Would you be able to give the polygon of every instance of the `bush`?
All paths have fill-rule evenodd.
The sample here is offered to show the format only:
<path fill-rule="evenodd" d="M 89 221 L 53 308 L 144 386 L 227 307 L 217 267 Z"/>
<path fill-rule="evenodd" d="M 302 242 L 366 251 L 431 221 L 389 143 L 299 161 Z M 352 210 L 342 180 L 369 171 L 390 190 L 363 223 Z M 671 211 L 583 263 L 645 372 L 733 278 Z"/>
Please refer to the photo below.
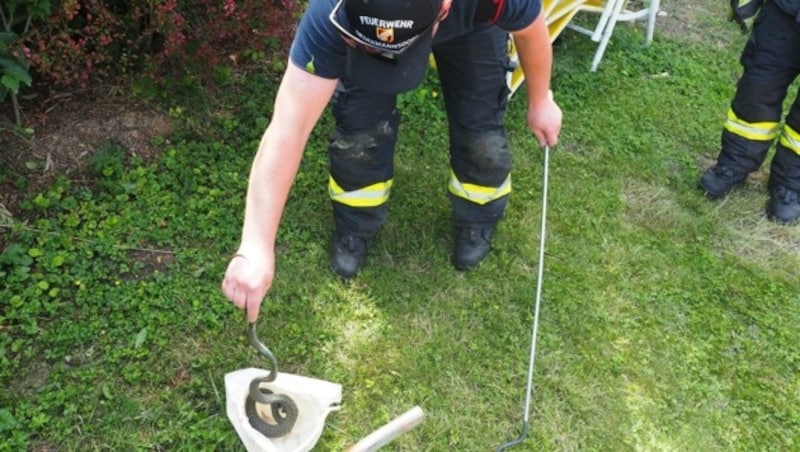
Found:
<path fill-rule="evenodd" d="M 162 82 L 177 69 L 192 71 L 205 80 L 213 83 L 212 69 L 225 59 L 231 62 L 240 61 L 240 56 L 251 58 L 273 56 L 283 57 L 301 5 L 286 0 L 279 2 L 257 2 L 253 0 L 226 0 L 222 2 L 211 0 L 63 0 L 52 3 L 48 0 L 9 0 L 0 7 L 4 30 L 0 38 L 0 77 L 4 88 L 0 88 L 0 102 L 5 91 L 16 95 L 22 83 L 30 86 L 32 79 L 37 87 L 86 88 L 98 82 L 131 76 L 145 76 Z"/>
<path fill-rule="evenodd" d="M 16 122 L 19 126 L 21 121 L 17 96 L 20 89 L 20 84 L 31 86 L 32 78 L 29 72 L 30 64 L 30 51 L 23 43 L 23 38 L 30 29 L 32 21 L 42 19 L 50 15 L 50 0 L 8 0 L 4 5 L 0 5 L 0 24 L 2 28 L 0 32 L 0 104 L 10 95 Z"/>

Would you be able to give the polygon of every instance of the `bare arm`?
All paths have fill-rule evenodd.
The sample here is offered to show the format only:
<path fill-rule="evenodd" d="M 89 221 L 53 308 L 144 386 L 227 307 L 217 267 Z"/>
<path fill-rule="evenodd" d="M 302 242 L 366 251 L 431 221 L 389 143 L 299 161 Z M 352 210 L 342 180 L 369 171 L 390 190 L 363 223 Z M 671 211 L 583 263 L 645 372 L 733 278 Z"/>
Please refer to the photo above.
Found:
<path fill-rule="evenodd" d="M 240 246 L 228 266 L 222 285 L 223 294 L 239 308 L 246 309 L 248 321 L 252 322 L 257 319 L 261 303 L 272 283 L 275 269 L 274 245 L 278 227 L 291 186 L 296 175 L 309 136 L 326 106 L 335 88 L 337 80 L 327 79 L 307 73 L 290 62 L 281 82 L 276 98 L 273 117 L 262 137 L 251 168 L 246 199 L 245 215 Z"/>
<path fill-rule="evenodd" d="M 528 99 L 528 106 L 527 119 L 529 128 L 539 141 L 541 145 L 553 145 L 557 144 L 562 122 L 562 112 L 553 99 L 550 89 L 550 83 L 553 59 L 551 42 L 544 15 L 542 12 L 531 25 L 513 34 L 515 44 L 524 73 Z"/>

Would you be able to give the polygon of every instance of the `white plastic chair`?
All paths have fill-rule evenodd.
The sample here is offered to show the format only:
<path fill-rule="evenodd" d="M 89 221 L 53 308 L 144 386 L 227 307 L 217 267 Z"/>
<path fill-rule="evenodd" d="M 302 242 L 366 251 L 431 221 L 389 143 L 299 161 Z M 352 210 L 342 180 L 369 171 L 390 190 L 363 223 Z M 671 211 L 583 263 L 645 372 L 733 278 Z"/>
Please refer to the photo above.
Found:
<path fill-rule="evenodd" d="M 589 29 L 575 24 L 569 24 L 568 28 L 586 35 L 590 36 L 594 42 L 600 42 L 602 35 L 617 3 L 617 0 L 589 0 L 580 7 L 578 12 L 586 12 L 599 14 L 600 16 L 593 29 Z"/>
<path fill-rule="evenodd" d="M 600 17 L 593 30 L 574 24 L 567 24 L 568 28 L 590 36 L 592 40 L 599 43 L 592 62 L 591 71 L 596 72 L 612 35 L 617 22 L 632 22 L 640 19 L 647 18 L 647 24 L 645 46 L 649 46 L 653 39 L 656 18 L 660 5 L 660 0 L 644 0 L 633 2 L 626 0 L 590 0 L 581 7 L 581 11 L 600 13 Z M 633 8 L 632 3 L 641 4 L 640 9 Z"/>
<path fill-rule="evenodd" d="M 635 2 L 627 0 L 543 0 L 543 9 L 546 19 L 551 42 L 555 41 L 560 34 L 566 27 L 589 36 L 595 42 L 599 43 L 592 62 L 591 71 L 596 72 L 617 22 L 630 22 L 647 17 L 646 47 L 652 42 L 656 17 L 659 10 L 660 0 L 639 0 Z M 524 74 L 519 66 L 513 39 L 509 39 L 509 56 L 514 67 L 507 77 L 507 81 L 510 91 L 510 98 L 524 81 Z M 574 16 L 580 12 L 587 12 L 599 14 L 599 18 L 594 28 L 590 29 L 571 23 Z M 637 3 L 643 5 L 640 9 L 633 9 L 631 3 Z"/>

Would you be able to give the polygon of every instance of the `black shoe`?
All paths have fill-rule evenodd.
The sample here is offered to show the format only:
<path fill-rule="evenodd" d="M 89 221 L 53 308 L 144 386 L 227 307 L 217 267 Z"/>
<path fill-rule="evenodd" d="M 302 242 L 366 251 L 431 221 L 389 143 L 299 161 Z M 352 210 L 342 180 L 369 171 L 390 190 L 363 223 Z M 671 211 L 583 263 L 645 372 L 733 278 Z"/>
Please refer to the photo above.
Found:
<path fill-rule="evenodd" d="M 349 279 L 355 276 L 360 269 L 366 257 L 368 244 L 366 238 L 361 236 L 347 235 L 339 232 L 335 232 L 331 243 L 330 258 L 331 269 L 335 274 L 344 279 Z"/>
<path fill-rule="evenodd" d="M 800 217 L 800 192 L 792 190 L 782 185 L 776 183 L 771 186 L 771 196 L 766 208 L 766 212 L 769 219 L 776 222 L 788 224 L 795 223 Z"/>
<path fill-rule="evenodd" d="M 699 188 L 703 190 L 708 197 L 714 199 L 723 197 L 728 194 L 733 187 L 743 182 L 749 174 L 745 172 L 738 172 L 731 168 L 721 164 L 716 164 L 706 170 L 700 179 L 698 183 Z"/>
<path fill-rule="evenodd" d="M 477 266 L 490 251 L 492 238 L 495 229 L 495 225 L 480 227 L 461 227 L 456 229 L 455 246 L 452 258 L 452 262 L 456 269 L 461 270 L 468 270 Z"/>

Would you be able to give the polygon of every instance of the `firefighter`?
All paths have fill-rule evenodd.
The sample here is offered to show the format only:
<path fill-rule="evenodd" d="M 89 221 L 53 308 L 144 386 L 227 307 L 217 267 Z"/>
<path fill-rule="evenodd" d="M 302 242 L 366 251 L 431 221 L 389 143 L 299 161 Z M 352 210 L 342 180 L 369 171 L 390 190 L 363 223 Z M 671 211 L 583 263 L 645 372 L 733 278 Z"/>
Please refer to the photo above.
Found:
<path fill-rule="evenodd" d="M 241 243 L 229 264 L 222 285 L 223 293 L 238 307 L 247 309 L 248 319 L 256 320 L 260 303 L 272 283 L 275 266 L 274 244 L 279 221 L 307 139 L 329 101 L 336 124 L 328 146 L 330 175 L 328 189 L 333 205 L 334 227 L 329 259 L 334 274 L 346 279 L 355 276 L 365 260 L 371 239 L 387 218 L 387 205 L 393 182 L 393 154 L 401 117 L 396 107 L 397 94 L 415 88 L 423 80 L 432 51 L 442 87 L 449 125 L 450 179 L 448 188 L 455 234 L 452 262 L 458 270 L 474 268 L 490 251 L 493 234 L 505 208 L 511 188 L 511 153 L 504 129 L 504 119 L 508 98 L 508 37 L 511 32 L 525 76 L 528 126 L 541 145 L 556 145 L 563 116 L 549 90 L 552 61 L 552 51 L 541 0 L 312 0 L 300 21 L 290 51 L 290 60 L 275 99 L 274 115 L 262 137 L 250 173 Z"/>
<path fill-rule="evenodd" d="M 748 2 L 733 0 L 734 18 L 745 28 L 747 16 L 756 14 L 749 37 L 740 59 L 743 70 L 722 131 L 721 148 L 716 164 L 706 170 L 699 181 L 699 187 L 711 198 L 723 198 L 735 186 L 745 181 L 749 173 L 758 170 L 764 161 L 773 142 L 777 141 L 775 153 L 771 161 L 768 188 L 771 195 L 765 209 L 770 220 L 786 224 L 796 223 L 800 215 L 800 92 L 790 107 L 781 125 L 783 104 L 790 86 L 800 73 L 800 0 L 752 0 Z"/>

